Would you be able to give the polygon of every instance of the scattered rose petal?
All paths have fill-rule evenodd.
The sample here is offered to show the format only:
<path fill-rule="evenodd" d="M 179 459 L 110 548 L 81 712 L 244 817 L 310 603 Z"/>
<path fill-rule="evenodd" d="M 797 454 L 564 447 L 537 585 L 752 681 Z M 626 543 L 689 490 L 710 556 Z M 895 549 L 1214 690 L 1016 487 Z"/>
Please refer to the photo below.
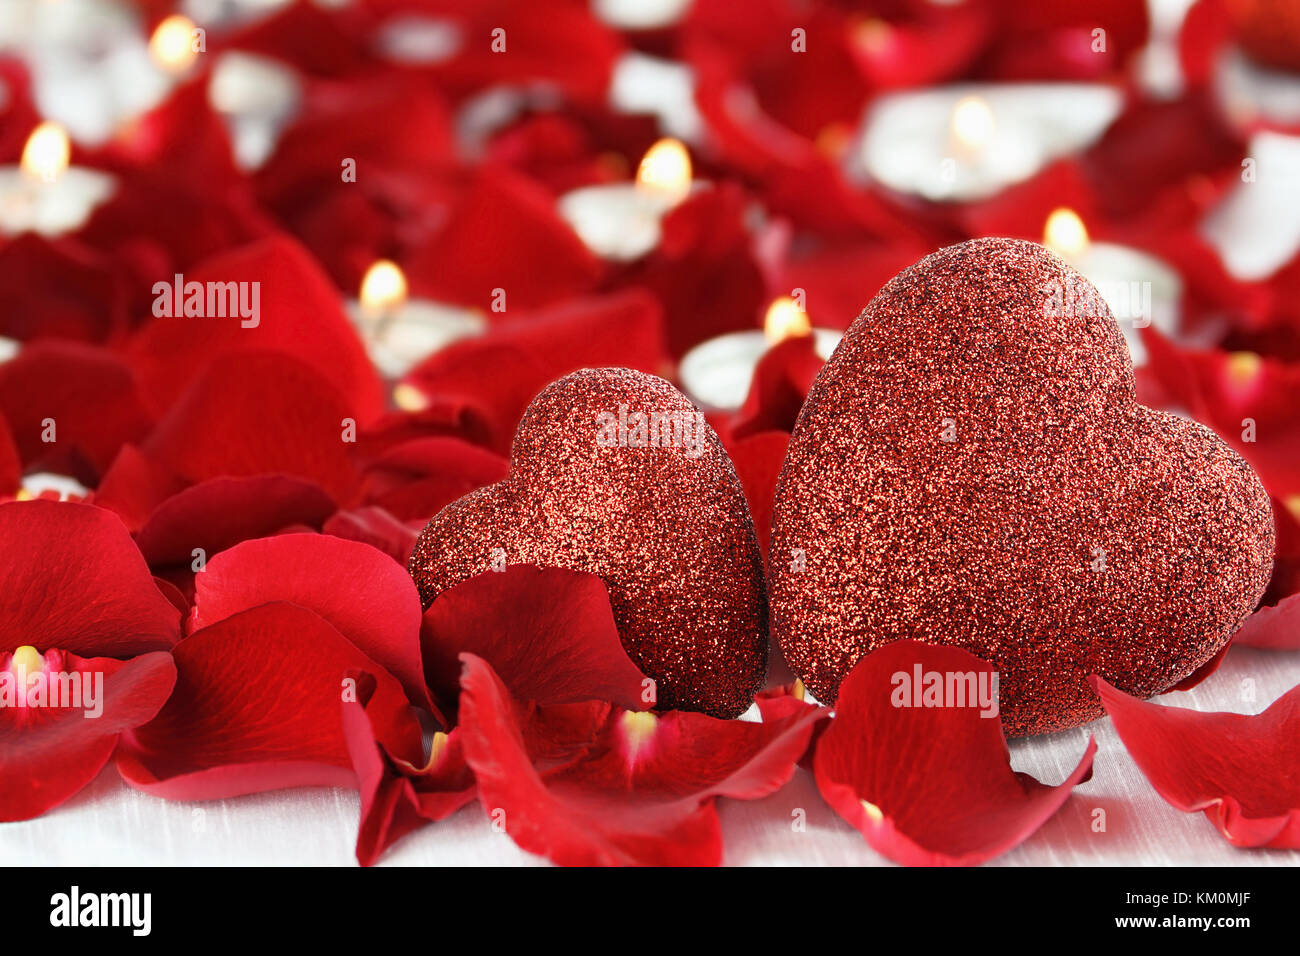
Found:
<path fill-rule="evenodd" d="M 993 666 L 958 648 L 904 640 L 884 645 L 857 664 L 841 685 L 834 718 L 818 743 L 813 765 L 819 789 L 826 801 L 882 855 L 905 865 L 972 865 L 989 860 L 1024 841 L 1061 807 L 1074 787 L 1089 778 L 1096 741 L 1091 739 L 1078 766 L 1063 783 L 1052 787 L 1011 769 L 1006 741 L 997 716 L 983 717 L 978 706 L 894 706 L 892 696 L 908 687 L 893 678 L 902 673 L 912 682 L 914 673 L 994 675 Z"/>
<path fill-rule="evenodd" d="M 649 681 L 628 656 L 619 637 L 604 582 L 595 575 L 565 569 L 512 565 L 500 572 L 488 571 L 441 593 L 425 613 L 421 639 L 427 681 L 439 701 L 448 706 L 457 699 L 461 653 L 469 652 L 487 661 L 518 698 L 548 704 L 597 699 L 637 711 L 654 704 L 645 698 Z"/>
<path fill-rule="evenodd" d="M 0 821 L 22 820 L 38 816 L 77 793 L 97 775 L 110 758 L 120 733 L 149 721 L 165 703 L 175 682 L 176 671 L 168 652 L 150 652 L 126 661 L 103 657 L 83 658 L 57 649 L 46 652 L 38 666 L 47 673 L 68 678 L 69 692 L 80 695 L 65 702 L 70 706 L 53 706 L 50 698 L 40 707 L 21 706 L 5 696 L 7 684 L 16 695 L 24 692 L 18 678 L 31 682 L 37 671 L 23 666 L 10 651 L 0 652 L 0 757 Z M 26 684 L 29 695 L 33 684 Z"/>
<path fill-rule="evenodd" d="M 1259 715 L 1196 711 L 1160 705 L 1130 697 L 1096 676 L 1090 679 L 1129 754 L 1162 798 L 1183 812 L 1201 811 L 1231 844 L 1244 847 L 1300 848 L 1300 687 L 1290 690 Z"/>
<path fill-rule="evenodd" d="M 477 777 L 481 805 L 521 847 L 564 865 L 717 865 L 723 856 L 715 796 L 755 799 L 776 791 L 790 779 L 819 714 L 813 710 L 769 723 L 720 720 L 688 711 L 661 713 L 626 711 L 598 701 L 545 708 L 517 704 L 488 664 L 471 654 L 464 654 L 460 726 L 466 758 Z M 538 721 L 549 733 L 539 734 Z"/>

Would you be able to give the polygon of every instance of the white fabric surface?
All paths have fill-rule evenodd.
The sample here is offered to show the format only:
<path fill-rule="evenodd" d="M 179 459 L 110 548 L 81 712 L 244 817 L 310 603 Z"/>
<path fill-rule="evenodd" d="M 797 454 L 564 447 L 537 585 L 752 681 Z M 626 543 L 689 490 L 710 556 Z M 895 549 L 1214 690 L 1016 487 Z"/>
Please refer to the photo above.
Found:
<path fill-rule="evenodd" d="M 201 804 L 169 802 L 126 788 L 110 765 L 87 789 L 65 805 L 33 821 L 0 825 L 0 864 L 37 865 L 352 865 L 359 803 L 356 792 L 326 788 L 300 789 Z M 1171 808 L 1152 789 L 1123 748 L 1107 718 L 1081 730 L 1011 744 L 1013 766 L 1049 783 L 1061 782 L 1077 763 L 1089 732 L 1097 735 L 1099 746 L 1092 780 L 1080 786 L 1058 814 L 1022 845 L 994 862 L 1006 865 L 1300 865 L 1300 852 L 1237 849 L 1228 844 L 1201 814 L 1185 814 Z M 800 769 L 785 789 L 756 802 L 719 801 L 728 865 L 879 865 L 887 863 L 822 801 L 810 774 Z M 545 862 L 519 849 L 506 834 L 494 832 L 480 806 L 474 802 L 447 820 L 425 827 L 401 841 L 382 858 L 385 865 L 530 865 Z M 1161 702 L 1198 709 L 1257 713 L 1300 681 L 1300 654 L 1233 649 L 1218 673 L 1193 691 L 1168 695 Z M 1093 809 L 1105 809 L 1108 827 L 1103 834 L 1092 831 Z M 806 811 L 806 828 L 800 833 L 791 824 L 797 809 Z M 1254 701 L 1244 698 L 1253 681 Z"/>

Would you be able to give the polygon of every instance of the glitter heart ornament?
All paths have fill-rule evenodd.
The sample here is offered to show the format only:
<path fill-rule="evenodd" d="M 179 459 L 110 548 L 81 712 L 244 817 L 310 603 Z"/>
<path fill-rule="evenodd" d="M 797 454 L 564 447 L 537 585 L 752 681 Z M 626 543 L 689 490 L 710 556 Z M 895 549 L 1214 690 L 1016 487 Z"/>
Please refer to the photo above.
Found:
<path fill-rule="evenodd" d="M 842 678 L 865 654 L 896 639 L 911 638 L 962 647 L 999 669 L 1001 718 L 1012 736 L 1062 730 L 1101 716 L 1102 707 L 1087 683 L 1091 673 L 1140 698 L 1165 691 L 1212 658 L 1255 606 L 1269 578 L 1275 533 L 1268 498 L 1250 466 L 1206 427 L 1135 402 L 1132 363 L 1117 323 L 1093 284 L 1044 247 L 1018 240 L 978 239 L 941 250 L 899 274 L 871 301 L 815 381 L 793 433 L 776 491 L 771 548 L 771 626 L 788 663 L 820 701 L 834 702 Z"/>
<path fill-rule="evenodd" d="M 478 574 L 516 564 L 559 567 L 596 574 L 605 581 L 620 636 L 631 660 L 655 682 L 657 708 L 698 710 L 718 717 L 734 717 L 747 710 L 761 685 L 767 668 L 766 596 L 757 538 L 739 480 L 721 443 L 697 409 L 667 381 L 629 369 L 582 369 L 547 386 L 528 406 L 515 433 L 509 476 L 450 503 L 423 529 L 408 565 L 426 608 L 447 588 Z"/>

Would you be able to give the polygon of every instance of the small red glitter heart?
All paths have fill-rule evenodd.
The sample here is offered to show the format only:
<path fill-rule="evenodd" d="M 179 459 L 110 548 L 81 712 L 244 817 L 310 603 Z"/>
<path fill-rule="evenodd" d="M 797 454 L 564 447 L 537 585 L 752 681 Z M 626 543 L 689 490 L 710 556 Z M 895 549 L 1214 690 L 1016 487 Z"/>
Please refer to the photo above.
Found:
<path fill-rule="evenodd" d="M 743 491 L 728 456 L 706 420 L 680 392 L 658 377 L 626 369 L 585 369 L 552 383 L 530 403 L 514 437 L 510 474 L 503 481 L 478 489 L 444 508 L 423 530 L 408 565 L 426 607 L 444 590 L 474 575 L 512 564 L 555 566 L 596 574 L 605 581 L 622 641 L 633 662 L 656 683 L 657 707 L 698 710 L 720 717 L 735 717 L 748 708 L 767 673 L 766 601 L 760 552 Z"/>
<path fill-rule="evenodd" d="M 823 703 L 835 700 L 842 677 L 867 653 L 898 638 L 913 638 L 962 647 L 999 668 L 1002 722 L 1013 735 L 1056 731 L 1097 718 L 1103 709 L 1086 682 L 1091 673 L 1141 698 L 1165 691 L 1214 656 L 1256 604 L 1270 576 L 1274 535 L 1269 499 L 1251 468 L 1204 426 L 1136 403 L 1131 361 L 1117 323 L 1092 283 L 1036 243 L 982 238 L 939 251 L 895 277 L 870 303 L 815 381 L 794 431 L 776 493 L 771 558 L 772 627 L 789 664 Z"/>

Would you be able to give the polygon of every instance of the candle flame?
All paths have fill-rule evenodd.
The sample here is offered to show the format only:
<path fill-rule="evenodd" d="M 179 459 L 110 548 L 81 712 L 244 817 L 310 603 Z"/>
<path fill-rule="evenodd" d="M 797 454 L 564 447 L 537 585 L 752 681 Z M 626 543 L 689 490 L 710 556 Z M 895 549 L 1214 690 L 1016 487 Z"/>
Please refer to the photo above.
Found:
<path fill-rule="evenodd" d="M 675 203 L 679 202 L 689 194 L 692 180 L 692 165 L 690 156 L 684 144 L 673 138 L 662 138 L 647 150 L 638 167 L 636 179 L 637 187 L 666 198 Z"/>
<path fill-rule="evenodd" d="M 994 137 L 996 126 L 993 113 L 986 101 L 978 96 L 971 95 L 961 98 L 954 107 L 951 119 L 952 134 L 959 145 L 971 151 L 980 150 L 989 144 Z"/>
<path fill-rule="evenodd" d="M 393 391 L 393 400 L 396 407 L 402 410 L 412 412 L 421 411 L 429 407 L 429 399 L 417 388 L 413 385 L 404 382 L 396 385 Z"/>
<path fill-rule="evenodd" d="M 1089 244 L 1089 236 L 1083 221 L 1073 210 L 1062 207 L 1054 210 L 1048 217 L 1044 232 L 1044 245 L 1066 258 L 1074 258 L 1087 251 Z"/>
<path fill-rule="evenodd" d="M 45 182 L 53 182 L 69 167 L 71 147 L 67 133 L 57 124 L 50 122 L 43 122 L 34 129 L 27 140 L 22 153 L 21 167 L 26 174 Z"/>
<path fill-rule="evenodd" d="M 360 289 L 360 301 L 364 312 L 373 315 L 380 315 L 398 308 L 405 303 L 408 293 L 407 281 L 403 272 L 395 263 L 389 260 L 378 260 L 368 269 L 362 281 Z"/>
<path fill-rule="evenodd" d="M 194 33 L 196 26 L 192 20 L 180 14 L 176 14 L 167 17 L 156 27 L 149 41 L 149 51 L 152 58 L 157 65 L 169 72 L 180 73 L 187 69 L 198 55 L 194 47 Z"/>
<path fill-rule="evenodd" d="M 803 337 L 811 334 L 811 324 L 804 309 L 791 297 L 783 296 L 774 300 L 768 307 L 764 321 L 764 334 L 769 343 L 777 343 L 788 338 Z"/>

